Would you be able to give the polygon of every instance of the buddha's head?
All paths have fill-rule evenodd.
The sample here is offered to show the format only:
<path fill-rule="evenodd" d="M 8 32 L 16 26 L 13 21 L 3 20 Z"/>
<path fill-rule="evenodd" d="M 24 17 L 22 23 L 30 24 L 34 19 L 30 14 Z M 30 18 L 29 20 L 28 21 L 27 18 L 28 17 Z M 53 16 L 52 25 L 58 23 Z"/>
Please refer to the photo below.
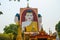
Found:
<path fill-rule="evenodd" d="M 25 9 L 27 10 L 24 10 L 21 16 L 21 22 L 28 21 L 34 21 L 38 22 L 37 16 L 34 10 L 30 9 Z"/>
<path fill-rule="evenodd" d="M 25 17 L 25 20 L 28 21 L 33 21 L 33 14 L 32 10 L 27 10 Z"/>

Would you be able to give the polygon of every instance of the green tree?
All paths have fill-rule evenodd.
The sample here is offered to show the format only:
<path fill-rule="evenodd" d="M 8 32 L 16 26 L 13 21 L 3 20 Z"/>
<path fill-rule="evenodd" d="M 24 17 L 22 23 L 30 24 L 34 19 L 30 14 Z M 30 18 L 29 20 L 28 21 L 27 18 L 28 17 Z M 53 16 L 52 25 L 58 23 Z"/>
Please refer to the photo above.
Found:
<path fill-rule="evenodd" d="M 59 20 L 58 24 L 56 24 L 55 28 L 58 33 L 58 34 L 60 38 L 60 22 Z"/>
<path fill-rule="evenodd" d="M 16 40 L 16 37 L 18 33 L 18 25 L 14 24 L 10 24 L 9 26 L 5 26 L 4 31 L 4 33 L 8 34 L 11 33 L 14 35 L 14 38 L 12 39 Z"/>

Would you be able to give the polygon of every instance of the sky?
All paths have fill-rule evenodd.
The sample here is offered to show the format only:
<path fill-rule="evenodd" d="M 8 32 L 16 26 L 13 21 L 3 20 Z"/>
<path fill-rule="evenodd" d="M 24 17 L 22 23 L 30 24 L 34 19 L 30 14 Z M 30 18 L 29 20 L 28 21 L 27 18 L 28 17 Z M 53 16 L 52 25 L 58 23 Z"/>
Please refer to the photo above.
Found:
<path fill-rule="evenodd" d="M 30 0 L 29 2 L 29 6 L 32 8 L 38 8 L 38 13 L 42 15 L 42 22 L 43 28 L 48 34 L 49 31 L 49 27 L 51 31 L 54 32 L 55 32 L 55 25 L 59 22 L 60 18 L 60 0 Z M 20 2 L 16 1 L 11 0 L 13 1 L 5 0 L 0 0 L 1 5 L 0 6 L 0 11 L 4 12 L 3 13 L 3 15 L 0 15 L 0 33 L 4 32 L 3 31 L 3 28 L 7 25 L 14 23 L 16 22 L 14 22 L 14 18 L 16 14 L 16 13 L 20 13 L 20 8 L 25 8 L 27 4 L 27 0 L 20 0 Z"/>

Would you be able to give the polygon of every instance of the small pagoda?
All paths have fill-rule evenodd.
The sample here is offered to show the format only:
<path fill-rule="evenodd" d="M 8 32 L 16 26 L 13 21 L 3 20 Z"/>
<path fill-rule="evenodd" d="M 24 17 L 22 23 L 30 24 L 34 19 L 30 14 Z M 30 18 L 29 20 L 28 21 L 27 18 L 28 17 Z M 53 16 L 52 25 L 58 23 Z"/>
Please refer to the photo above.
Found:
<path fill-rule="evenodd" d="M 44 31 L 42 27 L 40 32 L 39 30 L 39 33 L 36 35 L 32 34 L 30 37 L 30 40 L 56 40 L 56 35 L 52 36 L 54 35 L 50 35 L 45 32 L 45 29 Z"/>

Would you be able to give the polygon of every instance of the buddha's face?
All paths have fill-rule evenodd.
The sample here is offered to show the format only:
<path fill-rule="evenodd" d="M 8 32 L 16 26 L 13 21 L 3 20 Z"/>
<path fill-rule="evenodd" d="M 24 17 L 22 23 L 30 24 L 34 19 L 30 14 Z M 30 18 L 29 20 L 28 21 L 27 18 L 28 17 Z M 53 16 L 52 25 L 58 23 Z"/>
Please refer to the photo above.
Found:
<path fill-rule="evenodd" d="M 33 13 L 32 12 L 28 13 L 30 12 L 26 13 L 25 19 L 27 20 L 25 21 L 32 21 L 33 19 Z"/>

